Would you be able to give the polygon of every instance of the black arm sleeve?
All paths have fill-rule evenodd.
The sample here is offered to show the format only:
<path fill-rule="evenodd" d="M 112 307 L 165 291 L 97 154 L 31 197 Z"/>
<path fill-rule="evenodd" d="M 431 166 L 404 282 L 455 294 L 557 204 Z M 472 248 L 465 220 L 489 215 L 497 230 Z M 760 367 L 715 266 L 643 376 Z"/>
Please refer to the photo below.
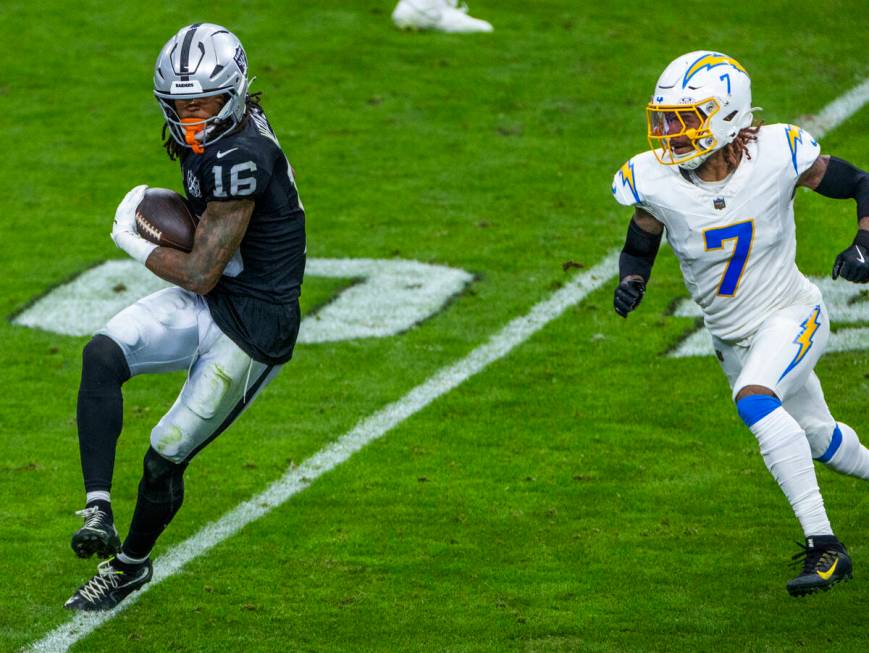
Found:
<path fill-rule="evenodd" d="M 815 190 L 820 194 L 835 199 L 843 199 L 852 198 L 857 201 L 857 215 L 858 221 L 864 217 L 869 216 L 869 174 L 864 171 L 841 159 L 831 156 L 824 176 Z"/>
<path fill-rule="evenodd" d="M 662 234 L 652 234 L 641 229 L 632 218 L 628 228 L 625 245 L 620 255 L 619 264 L 619 270 L 620 280 L 629 275 L 640 275 L 647 283 L 661 242 Z"/>

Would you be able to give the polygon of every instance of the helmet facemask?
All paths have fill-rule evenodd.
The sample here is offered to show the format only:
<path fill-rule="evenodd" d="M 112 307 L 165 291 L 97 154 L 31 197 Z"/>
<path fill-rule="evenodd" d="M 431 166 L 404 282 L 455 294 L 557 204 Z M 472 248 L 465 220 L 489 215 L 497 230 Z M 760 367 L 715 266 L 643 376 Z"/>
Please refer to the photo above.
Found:
<path fill-rule="evenodd" d="M 244 117 L 245 107 L 242 101 L 242 111 L 237 110 L 235 98 L 230 94 L 225 94 L 226 101 L 217 114 L 206 119 L 190 118 L 180 118 L 175 107 L 175 99 L 195 99 L 191 97 L 175 97 L 171 100 L 157 96 L 158 100 L 169 130 L 176 142 L 191 149 L 197 154 L 202 154 L 206 146 L 214 143 L 222 137 L 235 129 Z M 207 95 L 200 95 L 194 97 L 207 97 Z"/>
<path fill-rule="evenodd" d="M 708 98 L 699 102 L 687 104 L 650 104 L 646 106 L 647 136 L 651 147 L 657 160 L 664 165 L 678 165 L 690 169 L 698 166 L 713 152 L 717 149 L 718 142 L 709 124 L 713 117 L 721 109 L 715 98 Z"/>

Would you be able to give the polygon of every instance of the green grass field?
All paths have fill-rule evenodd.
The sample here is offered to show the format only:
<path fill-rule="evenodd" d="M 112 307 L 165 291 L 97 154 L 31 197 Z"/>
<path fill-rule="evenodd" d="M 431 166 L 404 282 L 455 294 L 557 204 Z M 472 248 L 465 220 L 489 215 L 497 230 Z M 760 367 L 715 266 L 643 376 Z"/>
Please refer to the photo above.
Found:
<path fill-rule="evenodd" d="M 646 148 L 643 106 L 658 74 L 680 52 L 712 47 L 734 56 L 752 73 L 755 100 L 766 122 L 799 121 L 869 77 L 864 26 L 848 2 L 734 2 L 722 7 L 644 2 L 586 6 L 573 0 L 475 0 L 470 8 L 496 26 L 493 35 L 458 36 L 400 33 L 389 22 L 393 0 L 223 3 L 208 11 L 169 3 L 7 2 L 0 4 L 0 33 L 6 52 L 0 86 L 4 149 L 0 164 L 1 313 L 10 319 L 47 291 L 105 260 L 125 257 L 108 238 L 115 207 L 128 188 L 140 183 L 181 189 L 179 172 L 160 147 L 160 113 L 151 93 L 152 65 L 161 46 L 181 25 L 204 20 L 225 24 L 243 41 L 268 115 L 296 172 L 308 219 L 309 257 L 410 259 L 467 270 L 475 280 L 439 313 L 399 336 L 297 346 L 294 359 L 243 418 L 198 457 L 187 472 L 187 502 L 154 551 L 158 558 L 383 407 L 485 342 L 492 334 L 583 271 L 561 269 L 569 259 L 589 268 L 622 244 L 629 215 L 610 198 L 611 175 L 628 157 Z M 726 381 L 712 358 L 666 356 L 696 325 L 668 313 L 686 295 L 675 258 L 664 251 L 641 309 L 624 322 L 611 310 L 611 282 L 506 356 L 394 429 L 282 506 L 188 565 L 72 648 L 73 652 L 350 651 L 864 651 L 869 607 L 869 493 L 865 482 L 818 470 L 831 521 L 855 560 L 855 580 L 826 594 L 795 601 L 784 592 L 799 526 L 730 402 Z M 74 557 L 68 543 L 83 501 L 74 412 L 84 338 L 15 326 L 6 318 L 0 324 L 4 384 L 0 430 L 0 651 L 19 651 L 71 619 L 61 605 L 95 567 Z M 150 428 L 174 400 L 184 376 L 138 377 L 125 386 L 125 429 L 119 447 L 113 499 L 121 531 L 128 526 Z M 854 204 L 798 193 L 798 262 L 807 275 L 824 276 L 855 231 Z M 817 368 L 833 412 L 869 439 L 869 351 L 829 353 Z M 869 109 L 865 108 L 822 139 L 822 149 L 869 169 Z M 345 284 L 311 275 L 304 284 L 304 308 L 309 312 L 337 295 Z"/>

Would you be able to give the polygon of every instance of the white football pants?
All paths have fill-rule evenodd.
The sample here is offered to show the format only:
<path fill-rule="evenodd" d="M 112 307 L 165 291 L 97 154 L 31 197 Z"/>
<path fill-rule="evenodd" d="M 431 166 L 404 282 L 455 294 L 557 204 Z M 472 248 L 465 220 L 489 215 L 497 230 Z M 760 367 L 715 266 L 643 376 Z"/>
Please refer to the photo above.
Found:
<path fill-rule="evenodd" d="M 222 332 L 214 322 L 204 297 L 178 287 L 172 287 L 147 296 L 115 315 L 99 333 L 111 338 L 122 349 L 132 375 L 188 370 L 188 377 L 176 401 L 151 432 L 151 444 L 158 453 L 176 463 L 187 461 L 231 424 L 280 370 L 281 366 L 271 366 L 255 361 Z"/>
<path fill-rule="evenodd" d="M 755 385 L 771 388 L 782 401 L 782 406 L 797 422 L 805 432 L 814 458 L 821 458 L 830 447 L 837 424 L 827 405 L 820 382 L 814 371 L 814 367 L 825 351 L 829 337 L 829 316 L 825 304 L 815 305 L 797 305 L 780 310 L 764 321 L 747 346 L 729 344 L 713 337 L 713 344 L 724 372 L 731 386 L 733 399 L 744 386 Z M 839 456 L 824 462 L 838 471 L 851 473 Z M 856 434 L 846 424 L 838 424 L 847 441 L 856 440 Z"/>

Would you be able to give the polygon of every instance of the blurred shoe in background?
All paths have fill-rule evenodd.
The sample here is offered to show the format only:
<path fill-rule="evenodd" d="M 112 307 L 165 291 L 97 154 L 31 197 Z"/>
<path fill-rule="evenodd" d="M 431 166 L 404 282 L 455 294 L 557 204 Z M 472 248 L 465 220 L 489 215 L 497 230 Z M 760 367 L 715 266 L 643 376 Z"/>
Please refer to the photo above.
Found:
<path fill-rule="evenodd" d="M 400 0 L 392 13 L 392 20 L 399 29 L 424 30 L 433 30 L 452 33 L 493 32 L 493 27 L 489 22 L 469 16 L 467 5 L 456 0 Z"/>

